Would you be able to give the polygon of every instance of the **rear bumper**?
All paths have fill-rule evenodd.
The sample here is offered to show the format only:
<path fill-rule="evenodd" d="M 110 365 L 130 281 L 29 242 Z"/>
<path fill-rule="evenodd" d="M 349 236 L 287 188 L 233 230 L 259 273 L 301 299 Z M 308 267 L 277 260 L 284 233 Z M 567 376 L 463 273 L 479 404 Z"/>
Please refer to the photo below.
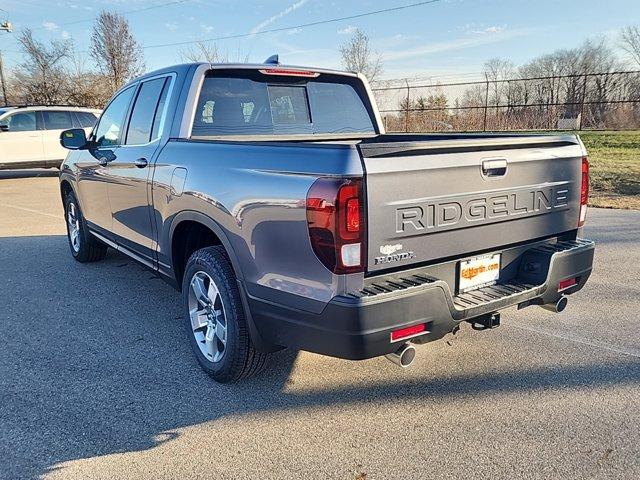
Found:
<path fill-rule="evenodd" d="M 563 295 L 570 295 L 583 287 L 591 273 L 595 246 L 591 241 L 578 239 L 539 246 L 525 251 L 520 258 L 520 263 L 516 278 L 455 297 L 446 282 L 415 272 L 370 278 L 363 290 L 336 297 L 330 301 L 321 313 L 315 314 L 252 298 L 248 299 L 252 320 L 263 342 L 270 344 L 291 347 L 336 357 L 357 360 L 383 355 L 395 351 L 404 341 L 391 342 L 391 331 L 419 323 L 427 323 L 428 333 L 412 340 L 421 343 L 438 339 L 452 331 L 461 321 L 492 313 L 513 305 L 553 304 Z M 577 278 L 577 283 L 560 294 L 557 290 L 558 282 L 570 278 Z"/>

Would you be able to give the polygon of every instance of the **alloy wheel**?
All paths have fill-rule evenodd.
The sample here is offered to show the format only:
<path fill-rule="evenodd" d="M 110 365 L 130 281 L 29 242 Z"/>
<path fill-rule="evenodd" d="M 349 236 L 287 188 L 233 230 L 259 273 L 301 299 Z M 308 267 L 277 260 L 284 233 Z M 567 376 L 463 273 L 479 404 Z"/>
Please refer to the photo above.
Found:
<path fill-rule="evenodd" d="M 67 220 L 69 231 L 69 236 L 72 248 L 75 252 L 79 252 L 80 248 L 80 224 L 78 212 L 74 202 L 70 202 L 68 205 Z"/>
<path fill-rule="evenodd" d="M 188 305 L 192 331 L 201 352 L 206 359 L 214 363 L 219 362 L 224 356 L 227 338 L 227 324 L 225 311 L 220 292 L 213 279 L 205 271 L 197 271 L 191 279 L 188 300 Z"/>

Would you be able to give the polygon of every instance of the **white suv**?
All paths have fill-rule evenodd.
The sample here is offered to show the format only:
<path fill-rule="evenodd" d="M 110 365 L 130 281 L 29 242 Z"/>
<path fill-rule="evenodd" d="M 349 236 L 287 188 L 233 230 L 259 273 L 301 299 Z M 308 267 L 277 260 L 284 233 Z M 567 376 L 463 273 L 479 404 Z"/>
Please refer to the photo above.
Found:
<path fill-rule="evenodd" d="M 60 144 L 60 135 L 63 130 L 74 128 L 83 128 L 89 133 L 93 127 L 101 111 L 96 109 L 60 106 L 30 106 L 28 107 L 0 107 L 0 169 L 15 168 L 59 167 L 65 158 L 67 152 Z"/>

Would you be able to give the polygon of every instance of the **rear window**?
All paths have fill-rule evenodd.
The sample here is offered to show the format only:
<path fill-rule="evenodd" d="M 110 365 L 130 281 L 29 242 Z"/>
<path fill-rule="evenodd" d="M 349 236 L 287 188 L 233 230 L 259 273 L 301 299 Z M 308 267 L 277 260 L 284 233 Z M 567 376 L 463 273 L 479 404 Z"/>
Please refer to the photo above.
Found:
<path fill-rule="evenodd" d="M 85 128 L 94 126 L 97 120 L 97 116 L 90 112 L 78 111 L 76 114 L 81 126 Z"/>
<path fill-rule="evenodd" d="M 257 71 L 215 71 L 205 78 L 197 105 L 192 132 L 192 137 L 250 135 L 331 134 L 375 133 L 371 115 L 362 99 L 367 97 L 363 87 L 358 78 L 322 74 L 315 78 L 264 75 Z"/>

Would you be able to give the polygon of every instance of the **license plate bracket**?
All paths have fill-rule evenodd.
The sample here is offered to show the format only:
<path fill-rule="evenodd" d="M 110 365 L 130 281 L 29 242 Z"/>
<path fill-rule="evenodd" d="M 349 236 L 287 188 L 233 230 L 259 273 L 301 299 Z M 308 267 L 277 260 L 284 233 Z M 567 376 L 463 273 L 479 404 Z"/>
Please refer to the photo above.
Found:
<path fill-rule="evenodd" d="M 464 259 L 459 262 L 458 277 L 458 292 L 463 293 L 478 289 L 486 286 L 495 284 L 499 280 L 501 265 L 501 254 L 497 253 Z"/>

